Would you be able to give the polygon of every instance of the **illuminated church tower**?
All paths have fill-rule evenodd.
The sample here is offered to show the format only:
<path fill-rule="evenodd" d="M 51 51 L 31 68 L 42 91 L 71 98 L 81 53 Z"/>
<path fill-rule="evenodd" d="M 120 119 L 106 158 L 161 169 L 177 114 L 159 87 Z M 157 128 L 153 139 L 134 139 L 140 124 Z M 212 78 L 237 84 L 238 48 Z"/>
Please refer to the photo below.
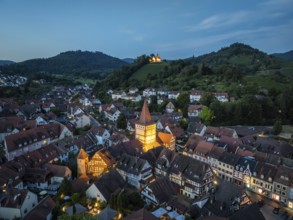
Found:
<path fill-rule="evenodd" d="M 89 155 L 82 149 L 84 148 L 81 148 L 77 157 L 77 176 L 82 176 L 86 175 L 87 171 L 88 159 Z"/>
<path fill-rule="evenodd" d="M 139 121 L 135 124 L 135 139 L 139 140 L 142 143 L 143 147 L 143 151 L 145 152 L 157 146 L 156 139 L 156 123 L 154 123 L 151 121 L 151 117 L 146 100 L 145 99 L 143 106 Z"/>

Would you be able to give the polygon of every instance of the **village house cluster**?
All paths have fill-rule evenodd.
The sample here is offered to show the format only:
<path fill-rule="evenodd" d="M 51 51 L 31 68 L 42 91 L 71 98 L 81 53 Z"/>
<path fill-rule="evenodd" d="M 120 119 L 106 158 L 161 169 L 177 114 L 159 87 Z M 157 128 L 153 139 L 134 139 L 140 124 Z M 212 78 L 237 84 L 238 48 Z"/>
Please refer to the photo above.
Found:
<path fill-rule="evenodd" d="M 0 74 L 0 87 L 7 87 L 5 86 L 13 87 L 17 87 L 26 83 L 27 81 L 27 77 L 16 75 L 8 75 Z"/>
<path fill-rule="evenodd" d="M 146 88 L 141 92 L 137 89 L 139 88 L 131 87 L 133 88 L 129 88 L 128 92 L 122 91 L 118 91 L 108 90 L 106 94 L 111 95 L 112 100 L 116 101 L 120 99 L 123 100 L 128 100 L 134 102 L 138 102 L 146 98 L 153 97 L 151 96 L 156 96 L 157 98 L 157 104 L 159 105 L 163 103 L 164 101 L 177 100 L 182 91 L 178 91 L 168 90 L 162 88 L 158 89 L 152 88 Z M 205 91 L 192 89 L 190 92 L 190 103 L 198 103 Z M 218 101 L 222 102 L 234 101 L 234 97 L 229 97 L 228 93 L 224 92 L 215 92 L 213 94 Z M 149 104 L 150 103 L 151 99 L 148 99 Z"/>
<path fill-rule="evenodd" d="M 269 137 L 270 128 L 259 126 L 245 126 L 217 127 L 207 126 L 200 122 L 199 115 L 203 106 L 198 103 L 203 92 L 195 90 L 191 91 L 188 112 L 188 127 L 185 131 L 178 123 L 183 119 L 182 113 L 177 111 L 172 101 L 178 97 L 180 92 L 158 90 L 147 88 L 139 98 L 145 100 L 141 110 L 137 112 L 116 101 L 119 96 L 113 96 L 114 92 L 109 91 L 114 101 L 110 104 L 103 104 L 91 94 L 91 89 L 86 85 L 73 88 L 56 87 L 42 96 L 25 99 L 25 105 L 19 105 L 11 99 L 0 99 L 0 139 L 3 150 L 0 163 L 0 218 L 7 219 L 19 218 L 23 219 L 42 218 L 51 219 L 53 209 L 56 204 L 51 197 L 57 194 L 61 184 L 65 178 L 71 181 L 73 194 L 84 191 L 88 199 L 108 203 L 113 195 L 117 195 L 129 187 L 140 195 L 147 207 L 152 207 L 152 211 L 143 209 L 123 218 L 128 220 L 134 215 L 147 215 L 149 219 L 159 219 L 168 216 L 179 220 L 199 212 L 203 216 L 215 215 L 221 217 L 229 217 L 252 212 L 256 216 L 262 216 L 257 206 L 253 205 L 246 193 L 246 189 L 281 203 L 293 211 L 293 146 L 284 141 L 277 141 Z M 147 96 L 160 95 L 168 100 L 164 113 L 149 112 Z M 117 129 L 116 123 L 122 113 L 128 122 L 126 130 Z M 221 101 L 230 101 L 227 93 L 214 93 L 215 97 Z M 66 164 L 73 159 L 77 165 L 76 170 L 71 170 Z M 113 211 L 113 218 L 118 218 L 120 212 L 107 208 L 102 211 Z M 133 95 L 138 93 L 138 89 L 133 88 L 127 93 Z M 64 206 L 64 212 L 72 213 L 73 208 Z M 88 207 L 82 207 L 78 204 L 79 210 L 90 211 Z"/>

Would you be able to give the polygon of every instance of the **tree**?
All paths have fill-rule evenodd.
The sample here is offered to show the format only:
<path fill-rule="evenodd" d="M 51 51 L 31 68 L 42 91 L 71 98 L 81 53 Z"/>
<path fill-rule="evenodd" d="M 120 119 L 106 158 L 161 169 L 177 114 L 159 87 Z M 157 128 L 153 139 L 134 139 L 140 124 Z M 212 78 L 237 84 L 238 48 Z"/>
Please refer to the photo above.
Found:
<path fill-rule="evenodd" d="M 206 124 L 210 124 L 212 121 L 214 117 L 214 112 L 206 106 L 205 105 L 202 109 L 202 110 L 199 115 L 200 119 Z"/>
<path fill-rule="evenodd" d="M 213 101 L 210 105 L 210 109 L 214 112 L 215 119 L 215 122 L 222 123 L 224 120 L 224 108 L 222 104 L 219 100 L 217 100 Z"/>
<path fill-rule="evenodd" d="M 61 183 L 60 187 L 57 194 L 57 198 L 59 198 L 63 199 L 64 198 L 60 198 L 62 197 L 66 195 L 70 195 L 72 190 L 72 185 L 71 181 L 70 181 L 66 178 L 65 177 Z M 63 196 L 61 196 L 62 194 Z"/>
<path fill-rule="evenodd" d="M 179 123 L 180 127 L 185 130 L 187 129 L 188 125 L 187 121 L 185 120 L 187 119 L 182 119 Z"/>
<path fill-rule="evenodd" d="M 253 96 L 249 95 L 242 98 L 241 100 L 236 103 L 234 115 L 235 122 L 238 124 L 261 124 L 262 122 L 262 107 L 258 100 Z"/>
<path fill-rule="evenodd" d="M 204 92 L 199 101 L 201 104 L 209 107 L 212 102 L 216 100 L 215 95 L 214 97 L 213 93 L 209 92 Z"/>
<path fill-rule="evenodd" d="M 181 109 L 183 116 L 183 117 L 187 117 L 188 111 L 188 106 L 190 101 L 189 96 L 190 98 L 190 93 L 186 92 L 182 92 L 178 97 L 176 101 L 176 104 L 179 109 Z"/>
<path fill-rule="evenodd" d="M 279 135 L 277 134 L 281 133 L 282 129 L 282 124 L 281 120 L 276 120 L 274 124 L 272 133 L 276 135 Z"/>
<path fill-rule="evenodd" d="M 120 129 L 126 129 L 127 127 L 127 120 L 124 114 L 121 113 L 118 118 L 117 121 L 117 128 Z"/>

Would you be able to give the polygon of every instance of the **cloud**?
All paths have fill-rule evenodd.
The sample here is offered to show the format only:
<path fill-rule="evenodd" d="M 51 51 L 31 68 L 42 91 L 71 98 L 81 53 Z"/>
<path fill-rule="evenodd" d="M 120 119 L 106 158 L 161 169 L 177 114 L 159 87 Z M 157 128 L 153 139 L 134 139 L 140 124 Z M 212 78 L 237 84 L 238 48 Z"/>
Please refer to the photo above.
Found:
<path fill-rule="evenodd" d="M 246 11 L 238 11 L 237 13 L 227 14 L 219 14 L 208 17 L 203 19 L 202 21 L 195 25 L 185 27 L 186 32 L 194 32 L 204 30 L 221 27 L 221 28 L 234 25 L 243 23 L 247 21 L 250 17 L 250 12 Z"/>
<path fill-rule="evenodd" d="M 182 51 L 192 51 L 197 50 L 206 52 L 211 51 L 206 48 L 210 48 L 215 45 L 228 46 L 223 44 L 223 42 L 254 42 L 259 42 L 264 41 L 263 44 L 265 44 L 265 41 L 270 43 L 272 39 L 280 38 L 279 44 L 282 44 L 281 36 L 280 35 L 284 34 L 283 38 L 287 36 L 284 35 L 288 35 L 288 30 L 292 25 L 292 21 L 291 23 L 283 25 L 270 26 L 255 28 L 242 29 L 233 31 L 229 31 L 212 35 L 206 36 L 199 36 L 195 38 L 189 38 L 182 41 L 177 41 L 172 43 L 166 44 L 161 44 L 156 47 L 162 52 L 170 52 L 174 53 Z"/>

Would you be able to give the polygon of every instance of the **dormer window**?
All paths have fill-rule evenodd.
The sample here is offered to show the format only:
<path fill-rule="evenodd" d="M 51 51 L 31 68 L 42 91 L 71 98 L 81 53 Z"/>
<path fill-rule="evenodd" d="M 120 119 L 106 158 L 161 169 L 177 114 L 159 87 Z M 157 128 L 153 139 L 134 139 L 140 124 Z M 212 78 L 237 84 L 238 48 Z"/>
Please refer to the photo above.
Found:
<path fill-rule="evenodd" d="M 269 182 L 272 182 L 272 178 L 270 176 L 268 179 Z"/>
<path fill-rule="evenodd" d="M 262 173 L 261 175 L 261 179 L 264 179 L 264 175 Z"/>

